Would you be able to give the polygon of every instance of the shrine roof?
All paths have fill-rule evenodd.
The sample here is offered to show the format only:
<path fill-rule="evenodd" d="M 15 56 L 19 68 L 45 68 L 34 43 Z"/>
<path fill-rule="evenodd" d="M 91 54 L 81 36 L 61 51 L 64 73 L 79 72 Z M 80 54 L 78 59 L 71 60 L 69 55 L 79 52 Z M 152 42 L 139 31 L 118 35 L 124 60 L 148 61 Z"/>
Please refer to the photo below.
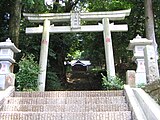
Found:
<path fill-rule="evenodd" d="M 79 60 L 73 60 L 70 62 L 68 63 L 72 66 L 77 65 L 87 66 L 91 65 L 91 62 L 88 60 L 81 60 L 77 59 Z"/>

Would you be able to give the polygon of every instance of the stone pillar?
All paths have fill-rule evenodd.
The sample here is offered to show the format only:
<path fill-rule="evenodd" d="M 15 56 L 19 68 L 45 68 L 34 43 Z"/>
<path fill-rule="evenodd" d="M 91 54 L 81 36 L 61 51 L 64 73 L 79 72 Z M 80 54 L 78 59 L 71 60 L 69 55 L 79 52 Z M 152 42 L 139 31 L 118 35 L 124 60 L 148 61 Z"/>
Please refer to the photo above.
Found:
<path fill-rule="evenodd" d="M 158 80 L 159 76 L 158 63 L 157 62 L 156 55 L 155 51 L 154 46 L 150 45 L 147 45 L 144 50 L 144 55 L 145 63 L 146 71 L 147 83 L 150 83 L 156 80 Z"/>
<path fill-rule="evenodd" d="M 126 81 L 127 85 L 129 85 L 131 87 L 135 87 L 136 86 L 135 83 L 135 71 L 133 70 L 127 70 L 126 75 Z"/>
<path fill-rule="evenodd" d="M 137 65 L 136 74 L 135 73 L 136 77 L 135 75 L 136 81 L 136 85 L 146 84 L 146 75 L 144 62 L 144 58 L 141 59 L 137 58 L 134 60 Z"/>
<path fill-rule="evenodd" d="M 103 21 L 103 25 L 104 29 L 103 33 L 104 37 L 104 41 L 105 51 L 106 65 L 107 67 L 108 77 L 110 80 L 110 77 L 115 77 L 115 71 L 114 60 L 113 51 L 112 44 L 111 33 L 109 24 L 109 20 L 108 18 L 104 18 Z"/>
<path fill-rule="evenodd" d="M 12 64 L 15 63 L 14 57 L 14 53 L 17 53 L 21 51 L 15 47 L 17 46 L 14 45 L 14 42 L 13 44 L 9 38 L 5 41 L 7 42 L 0 42 L 0 90 L 3 90 L 9 87 L 10 86 L 14 86 L 15 80 L 15 75 L 11 72 L 13 72 L 12 68 Z"/>
<path fill-rule="evenodd" d="M 47 20 L 44 21 L 43 31 L 41 45 L 40 59 L 39 63 L 40 69 L 40 73 L 38 77 L 39 85 L 39 91 L 45 91 L 46 74 L 47 68 L 48 51 L 49 41 L 49 34 L 50 20 L 45 19 Z"/>
<path fill-rule="evenodd" d="M 152 44 L 152 40 L 149 40 L 145 38 L 141 38 L 141 36 L 137 35 L 136 38 L 135 37 L 132 41 L 131 39 L 128 47 L 128 50 L 133 50 L 133 53 L 134 55 L 132 59 L 137 65 L 136 73 L 135 76 L 135 80 L 136 86 L 142 84 L 146 84 L 146 72 L 144 62 L 144 54 L 143 49 L 144 49 L 146 45 L 150 45 Z"/>

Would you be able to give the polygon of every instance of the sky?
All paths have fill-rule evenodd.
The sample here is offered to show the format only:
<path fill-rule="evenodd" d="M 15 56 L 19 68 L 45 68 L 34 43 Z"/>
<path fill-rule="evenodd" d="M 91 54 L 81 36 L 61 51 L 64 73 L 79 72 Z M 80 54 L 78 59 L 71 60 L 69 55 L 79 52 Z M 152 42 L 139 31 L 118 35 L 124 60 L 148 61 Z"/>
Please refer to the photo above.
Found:
<path fill-rule="evenodd" d="M 47 3 L 49 5 L 53 3 L 53 0 L 44 0 L 46 5 Z"/>
<path fill-rule="evenodd" d="M 55 0 L 44 0 L 45 2 L 45 4 L 50 5 L 52 5 Z M 65 0 L 60 0 L 60 2 L 58 3 L 62 4 L 63 7 L 65 4 L 63 1 Z"/>

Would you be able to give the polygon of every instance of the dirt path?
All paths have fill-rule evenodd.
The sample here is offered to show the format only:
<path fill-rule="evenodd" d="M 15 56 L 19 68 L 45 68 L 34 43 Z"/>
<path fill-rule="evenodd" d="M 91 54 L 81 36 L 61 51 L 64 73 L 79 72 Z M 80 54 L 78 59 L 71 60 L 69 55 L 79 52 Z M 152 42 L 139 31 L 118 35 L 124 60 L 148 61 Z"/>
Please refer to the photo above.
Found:
<path fill-rule="evenodd" d="M 100 81 L 99 81 L 88 73 L 68 73 L 67 76 L 67 81 L 69 84 L 69 90 L 100 90 L 101 88 Z"/>

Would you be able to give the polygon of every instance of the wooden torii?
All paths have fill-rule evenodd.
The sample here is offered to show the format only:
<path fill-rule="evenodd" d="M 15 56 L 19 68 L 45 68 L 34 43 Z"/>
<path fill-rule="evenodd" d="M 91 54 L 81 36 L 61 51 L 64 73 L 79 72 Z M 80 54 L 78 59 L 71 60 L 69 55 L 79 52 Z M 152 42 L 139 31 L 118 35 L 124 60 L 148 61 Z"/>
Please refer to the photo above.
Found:
<path fill-rule="evenodd" d="M 48 51 L 49 41 L 49 37 L 50 33 L 62 33 L 81 32 L 99 32 L 99 31 L 103 32 L 104 38 L 105 52 L 106 62 L 108 74 L 108 78 L 116 76 L 115 75 L 115 70 L 113 52 L 111 34 L 111 32 L 128 31 L 128 27 L 126 24 L 118 25 L 113 25 L 115 24 L 109 22 L 111 19 L 111 21 L 124 20 L 126 16 L 129 16 L 131 10 L 129 9 L 130 10 L 125 10 L 106 12 L 94 12 L 82 13 L 78 12 L 62 13 L 55 13 L 37 14 L 23 13 L 24 17 L 31 22 L 38 23 L 43 23 L 43 26 L 35 27 L 30 27 L 26 28 L 26 33 L 29 34 L 42 34 L 41 46 L 40 59 L 39 64 L 41 71 L 41 72 L 38 77 L 39 83 L 39 90 L 41 91 L 45 91 L 46 72 L 47 66 Z M 86 21 L 102 21 L 102 24 L 94 25 L 82 25 L 80 24 L 81 20 Z M 70 22 L 70 26 L 54 26 L 54 22 L 55 24 L 57 22 Z"/>

